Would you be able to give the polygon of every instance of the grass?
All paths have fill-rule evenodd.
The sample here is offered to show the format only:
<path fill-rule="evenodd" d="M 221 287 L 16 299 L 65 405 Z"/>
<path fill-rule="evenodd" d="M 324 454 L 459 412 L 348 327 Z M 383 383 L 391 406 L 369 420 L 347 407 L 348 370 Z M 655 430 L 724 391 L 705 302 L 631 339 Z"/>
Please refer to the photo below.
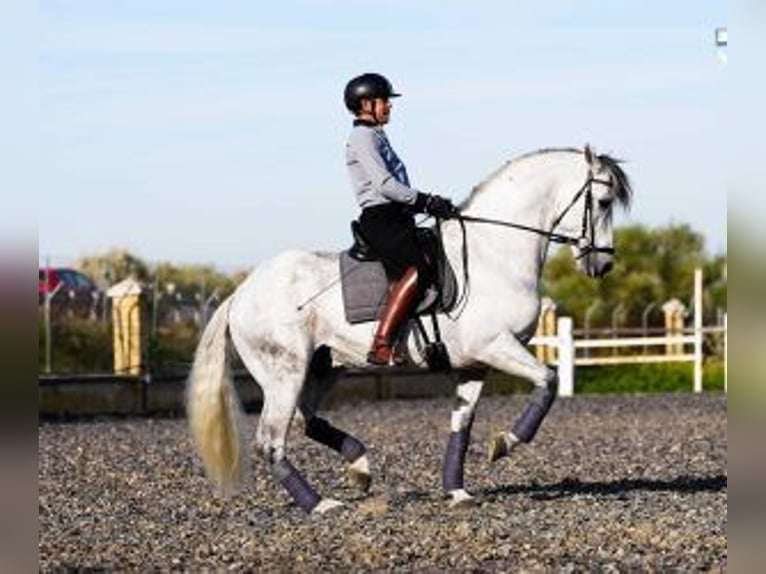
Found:
<path fill-rule="evenodd" d="M 661 363 L 657 364 L 579 367 L 575 371 L 575 394 L 620 394 L 674 392 L 693 392 L 694 368 L 692 363 Z M 501 394 L 528 393 L 532 388 L 532 384 L 524 380 L 497 372 L 492 372 L 488 378 L 485 389 L 485 394 Z M 708 358 L 703 365 L 703 391 L 724 391 L 724 364 L 720 359 Z"/>

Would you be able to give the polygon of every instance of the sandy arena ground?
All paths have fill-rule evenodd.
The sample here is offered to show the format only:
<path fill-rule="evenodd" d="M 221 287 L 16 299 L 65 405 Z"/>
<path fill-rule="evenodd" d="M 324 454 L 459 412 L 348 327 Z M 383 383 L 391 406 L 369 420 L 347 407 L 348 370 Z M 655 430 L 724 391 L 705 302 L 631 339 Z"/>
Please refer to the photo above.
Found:
<path fill-rule="evenodd" d="M 252 474 L 243 490 L 229 499 L 216 499 L 193 451 L 184 419 L 137 419 L 39 425 L 39 566 L 42 571 L 81 568 L 128 570 L 323 572 L 340 571 L 565 571 L 627 569 L 719 570 L 727 567 L 727 401 L 722 394 L 671 394 L 639 397 L 578 397 L 557 401 L 535 441 L 490 467 L 485 458 L 489 436 L 513 423 L 526 397 L 490 396 L 480 403 L 466 466 L 466 485 L 479 502 L 468 509 L 448 509 L 440 489 L 440 465 L 449 427 L 450 399 L 358 403 L 323 413 L 330 421 L 361 439 L 369 447 L 374 483 L 368 495 L 347 486 L 340 456 L 304 438 L 297 428 L 290 431 L 289 456 L 322 494 L 345 501 L 348 505 L 330 516 L 305 516 L 274 483 L 264 463 L 253 455 Z M 252 444 L 257 415 L 247 416 Z"/>

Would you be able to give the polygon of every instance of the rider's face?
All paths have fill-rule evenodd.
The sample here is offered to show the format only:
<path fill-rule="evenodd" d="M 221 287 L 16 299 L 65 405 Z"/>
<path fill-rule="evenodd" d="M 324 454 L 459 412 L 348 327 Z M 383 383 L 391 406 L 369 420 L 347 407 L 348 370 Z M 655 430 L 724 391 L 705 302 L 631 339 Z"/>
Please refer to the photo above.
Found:
<path fill-rule="evenodd" d="M 373 100 L 364 100 L 362 103 L 362 113 L 368 116 L 380 125 L 384 125 L 388 123 L 390 119 L 392 105 L 390 100 L 386 98 L 376 98 Z"/>
<path fill-rule="evenodd" d="M 375 116 L 377 120 L 381 125 L 389 123 L 392 107 L 391 101 L 388 99 L 376 98 L 374 102 L 375 108 Z"/>

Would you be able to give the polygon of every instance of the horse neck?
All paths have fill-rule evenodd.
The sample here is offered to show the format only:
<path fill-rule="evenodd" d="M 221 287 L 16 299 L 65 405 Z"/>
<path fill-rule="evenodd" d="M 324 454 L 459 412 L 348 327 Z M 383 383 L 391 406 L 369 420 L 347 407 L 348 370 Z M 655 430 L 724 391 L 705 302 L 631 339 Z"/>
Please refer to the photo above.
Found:
<path fill-rule="evenodd" d="M 498 220 L 539 229 L 542 233 L 518 230 L 499 225 L 470 223 L 469 240 L 473 245 L 473 251 L 487 262 L 495 271 L 510 277 L 533 274 L 538 282 L 545 261 L 549 239 L 544 233 L 551 232 L 557 217 L 565 209 L 587 177 L 587 168 L 582 160 L 582 155 L 566 150 L 539 153 L 512 162 L 494 174 L 491 179 L 480 186 L 462 207 L 462 214 L 470 216 Z"/>
<path fill-rule="evenodd" d="M 480 185 L 463 205 L 462 210 L 464 214 L 508 221 L 541 229 L 545 231 L 551 231 L 556 218 L 566 207 L 587 178 L 587 166 L 582 158 L 582 154 L 573 150 L 551 150 L 529 155 L 513 161 L 499 170 L 488 180 Z"/>

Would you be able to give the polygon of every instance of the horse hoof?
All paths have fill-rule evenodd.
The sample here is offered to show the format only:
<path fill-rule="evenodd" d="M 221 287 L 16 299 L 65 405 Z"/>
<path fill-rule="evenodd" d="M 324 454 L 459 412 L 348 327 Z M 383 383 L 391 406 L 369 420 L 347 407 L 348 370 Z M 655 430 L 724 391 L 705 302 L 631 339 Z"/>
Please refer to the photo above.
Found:
<path fill-rule="evenodd" d="M 338 509 L 344 506 L 344 504 L 337 500 L 326 498 L 322 498 L 319 502 L 312 510 L 311 513 L 314 514 L 322 515 L 334 510 Z"/>
<path fill-rule="evenodd" d="M 371 476 L 369 470 L 369 463 L 366 455 L 362 455 L 348 467 L 347 474 L 349 482 L 355 487 L 363 492 L 367 492 L 370 488 L 371 484 Z"/>
<path fill-rule="evenodd" d="M 448 504 L 450 508 L 466 508 L 475 506 L 477 502 L 475 498 L 462 488 L 457 490 L 450 491 L 450 499 Z"/>
<path fill-rule="evenodd" d="M 347 474 L 350 484 L 354 487 L 363 492 L 369 492 L 371 485 L 371 475 L 367 473 L 360 472 L 350 469 Z"/>
<path fill-rule="evenodd" d="M 492 463 L 508 455 L 510 450 L 505 433 L 500 432 L 491 439 L 488 449 L 488 459 L 490 463 Z"/>

